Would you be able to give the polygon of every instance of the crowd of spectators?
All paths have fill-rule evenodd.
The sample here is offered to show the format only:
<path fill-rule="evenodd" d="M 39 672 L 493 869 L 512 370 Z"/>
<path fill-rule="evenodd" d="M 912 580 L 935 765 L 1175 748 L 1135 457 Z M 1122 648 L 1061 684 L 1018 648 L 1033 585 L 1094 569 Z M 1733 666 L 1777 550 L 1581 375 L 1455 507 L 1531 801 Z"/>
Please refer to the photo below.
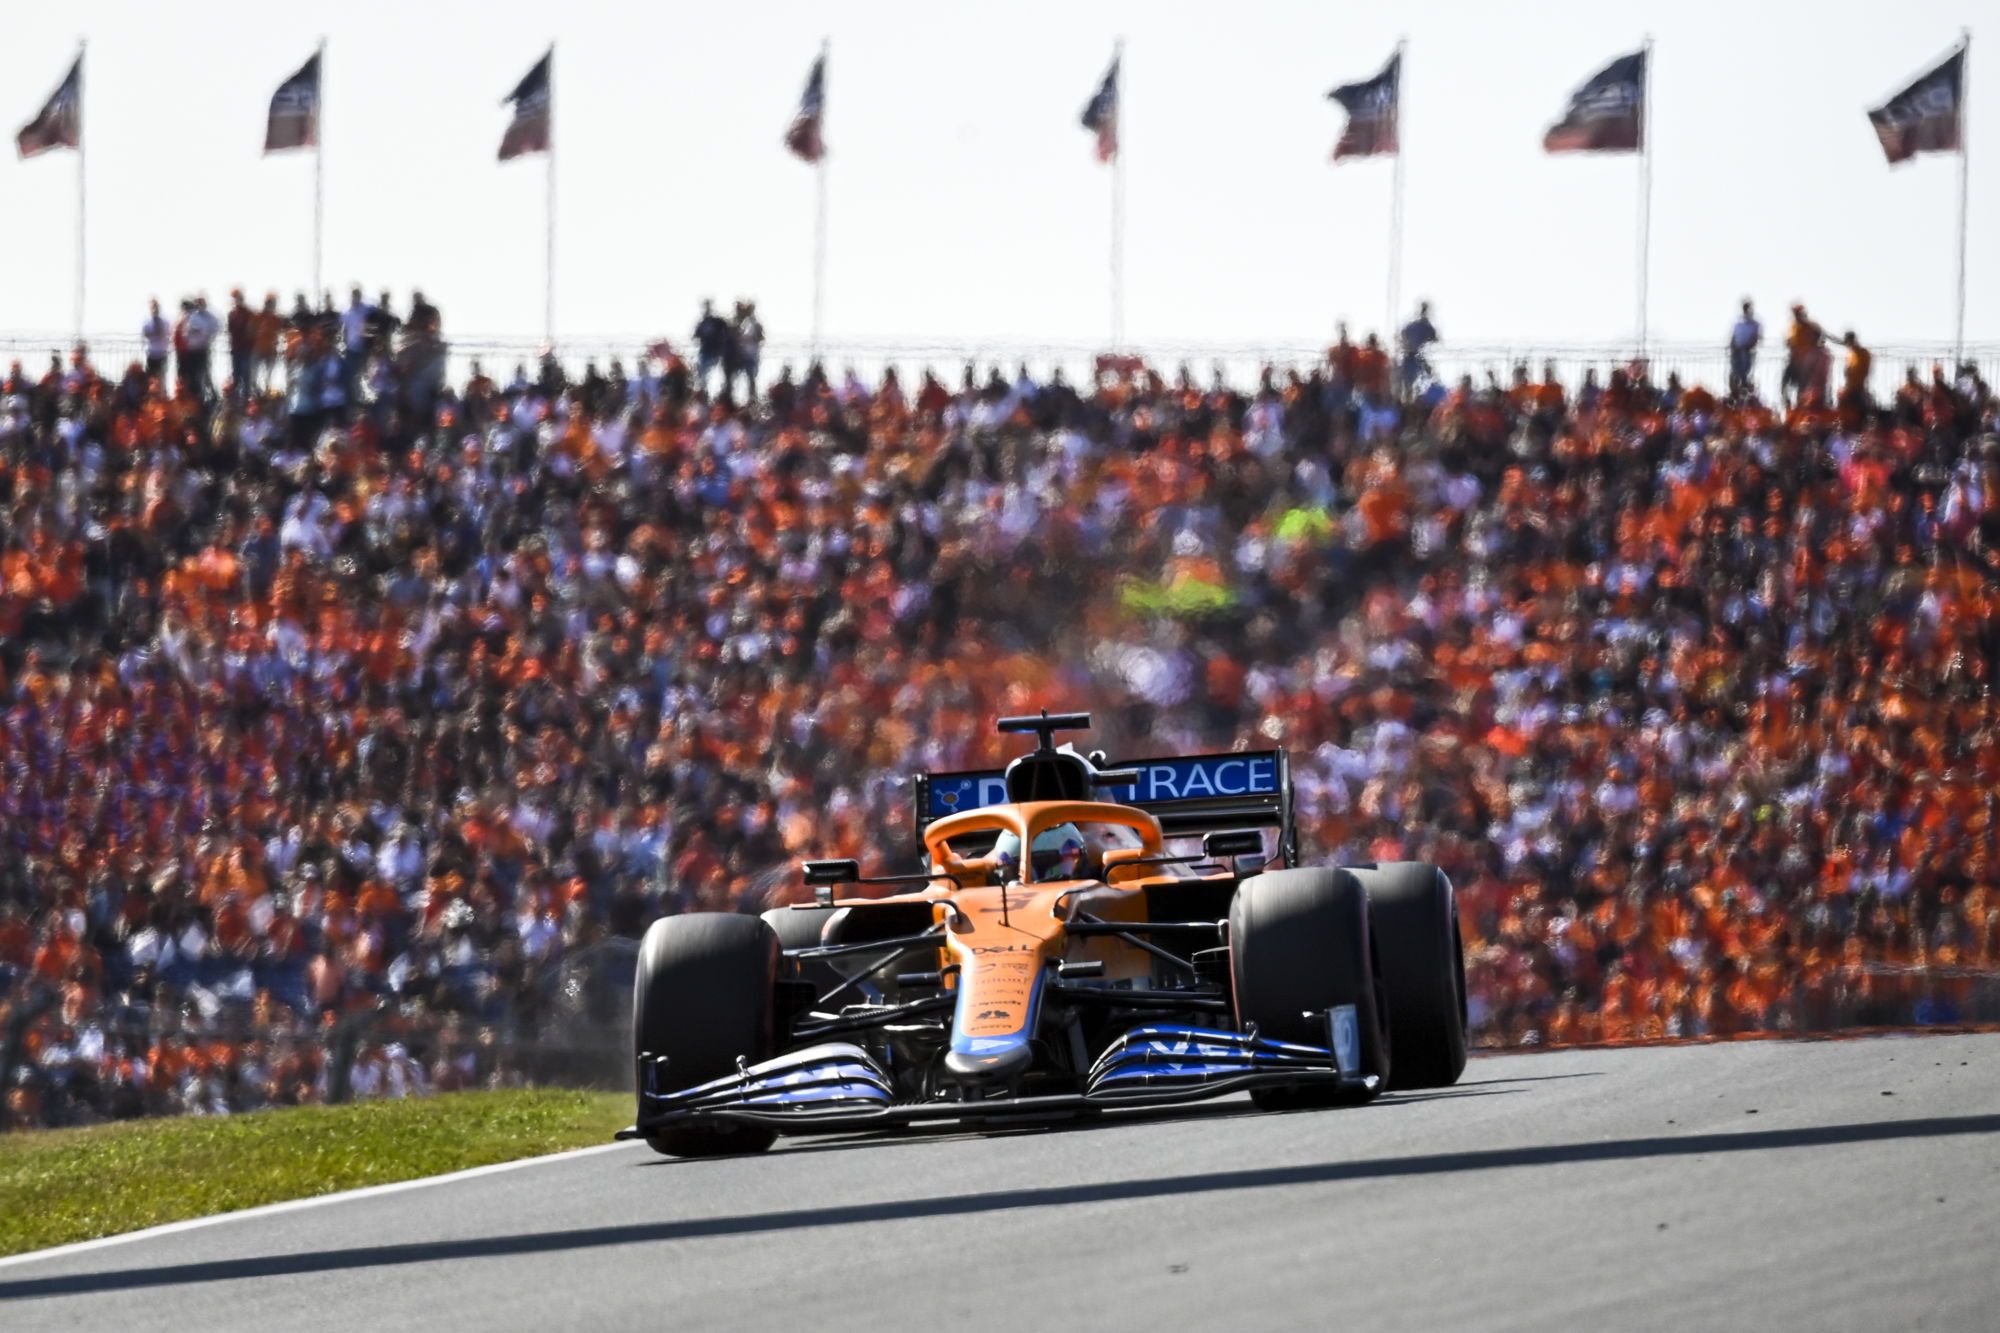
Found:
<path fill-rule="evenodd" d="M 82 347 L 37 378 L 16 364 L 0 383 L 0 1064 L 14 1070 L 0 1125 L 324 1099 L 335 1077 L 363 1095 L 518 1078 L 507 1043 L 545 1011 L 552 967 L 639 934 L 658 913 L 769 906 L 803 893 L 791 868 L 808 852 L 902 868 L 911 851 L 908 774 L 1002 759 L 992 718 L 1042 706 L 1091 709 L 1113 754 L 1282 744 L 1292 751 L 1305 843 L 1317 858 L 1437 860 L 1462 893 L 1475 1037 L 1486 1044 L 1555 1043 L 1952 1019 L 1987 1001 L 2000 956 L 1995 820 L 2000 794 L 2000 448 L 1994 395 L 1973 368 L 1917 370 L 1882 403 L 1806 374 L 1778 404 L 1650 377 L 1639 364 L 1563 385 L 1549 369 L 1442 386 L 1406 369 L 1436 336 L 1425 310 L 1390 357 L 1374 337 L 1241 385 L 1107 359 L 1092 382 L 968 367 L 959 381 L 758 372 L 755 308 L 703 319 L 688 363 L 670 347 L 573 377 L 557 360 L 446 382 L 439 313 L 417 295 L 406 322 L 356 290 L 347 309 L 232 305 L 226 381 L 169 328 L 161 361 L 99 369 Z"/>

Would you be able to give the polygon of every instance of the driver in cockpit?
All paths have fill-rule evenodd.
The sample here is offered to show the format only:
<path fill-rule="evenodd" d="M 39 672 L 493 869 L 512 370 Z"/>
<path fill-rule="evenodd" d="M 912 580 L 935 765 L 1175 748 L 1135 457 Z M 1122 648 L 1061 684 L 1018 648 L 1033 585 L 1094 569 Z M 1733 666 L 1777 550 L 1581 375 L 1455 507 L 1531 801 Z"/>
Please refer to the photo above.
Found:
<path fill-rule="evenodd" d="M 1034 882 L 1043 882 L 1095 878 L 1098 874 L 1081 831 L 1074 823 L 1066 822 L 1046 829 L 1036 835 L 1031 852 L 1031 867 Z M 1020 881 L 1020 838 L 1011 831 L 1002 831 L 989 855 L 1000 864 L 995 877 L 1002 882 Z"/>

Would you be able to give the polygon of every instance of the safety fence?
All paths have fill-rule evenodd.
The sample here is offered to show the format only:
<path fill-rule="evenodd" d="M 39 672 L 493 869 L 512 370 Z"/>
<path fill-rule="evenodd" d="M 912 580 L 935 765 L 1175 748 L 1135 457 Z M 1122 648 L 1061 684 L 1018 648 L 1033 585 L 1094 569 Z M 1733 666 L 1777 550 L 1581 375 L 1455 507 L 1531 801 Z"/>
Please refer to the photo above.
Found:
<path fill-rule="evenodd" d="M 1955 966 L 1878 966 L 1850 967 L 1819 987 L 1802 988 L 1793 1012 L 1797 1030 L 1813 1031 L 1879 1027 L 2000 1023 L 2000 974 L 1985 968 Z"/>
<path fill-rule="evenodd" d="M 244 986 L 220 998 L 212 987 L 160 988 L 153 1003 L 86 1016 L 65 1014 L 52 988 L 18 988 L 13 1002 L 0 1002 L 0 1129 L 168 1114 L 224 1114 L 276 1105 L 341 1102 L 470 1088 L 510 1086 L 630 1087 L 628 1028 L 638 942 L 613 937 L 574 951 L 508 988 L 484 965 L 467 970 L 463 985 L 430 991 L 442 1004 L 358 991 L 322 1011 L 279 1005 L 280 1020 L 262 1016 Z"/>
<path fill-rule="evenodd" d="M 815 349 L 804 340 L 774 339 L 763 345 L 757 378 L 767 385 L 789 365 L 797 377 L 816 359 L 838 380 L 851 371 L 865 383 L 874 384 L 892 367 L 908 386 L 929 370 L 955 388 L 967 366 L 983 377 L 993 369 L 1010 378 L 1023 370 L 1042 383 L 1059 371 L 1074 385 L 1092 383 L 1101 364 L 1135 361 L 1170 378 L 1184 367 L 1204 386 L 1216 373 L 1238 388 L 1254 386 L 1264 370 L 1305 372 L 1326 362 L 1326 345 L 1283 341 L 1245 343 L 1161 342 L 1128 346 L 1111 357 L 1100 344 L 969 340 L 830 341 Z M 1592 371 L 1604 382 L 1613 371 L 1643 361 L 1656 383 L 1673 374 L 1720 392 L 1729 382 L 1729 352 L 1719 343 L 1659 342 L 1641 350 L 1630 344 L 1522 342 L 1439 343 L 1426 353 L 1431 376 L 1447 386 L 1468 375 L 1481 385 L 1489 373 L 1505 384 L 1517 364 L 1538 378 L 1551 364 L 1559 381 L 1573 389 Z M 462 383 L 476 366 L 503 384 L 520 371 L 530 376 L 551 350 L 570 375 L 582 375 L 592 363 L 607 372 L 615 361 L 630 375 L 662 344 L 658 336 L 602 335 L 560 339 L 556 344 L 494 336 L 456 337 L 447 343 L 445 373 L 451 383 Z M 1989 383 L 2000 373 L 2000 343 L 1966 344 L 1962 350 L 1945 341 L 1907 341 L 1874 346 L 1869 390 L 1879 398 L 1893 393 L 1911 367 L 1927 380 L 1933 368 L 1970 362 Z M 0 366 L 19 360 L 30 375 L 38 376 L 52 357 L 65 358 L 73 340 L 66 334 L 0 332 Z M 142 340 L 128 333 L 86 336 L 93 363 L 105 374 L 145 357 Z M 1784 366 L 1784 349 L 1773 341 L 1758 356 L 1750 380 L 1767 402 L 1779 399 Z M 692 359 L 686 339 L 672 338 L 672 347 Z M 217 362 L 216 375 L 226 373 L 226 362 Z"/>
<path fill-rule="evenodd" d="M 67 1024 L 50 991 L 23 996 L 0 1016 L 0 1129 L 168 1114 L 221 1114 L 301 1102 L 335 1103 L 473 1088 L 535 1085 L 621 1089 L 630 1087 L 629 1019 L 638 943 L 618 937 L 575 951 L 508 996 L 461 1008 L 439 1009 L 381 997 L 319 1018 L 258 1024 L 240 1004 L 206 1012 L 190 1004 L 163 1004 L 147 1013 Z M 1638 1016 L 1623 1027 L 1587 1033 L 1586 1041 L 1694 1040 L 1771 1033 L 1786 1035 L 2000 1025 L 2000 972 L 1985 968 L 1861 966 L 1795 989 L 1759 1013 L 1710 1024 L 1696 1013 Z M 1543 1006 L 1524 1027 L 1499 1018 L 1472 1036 L 1482 1049 L 1548 1045 L 1548 1013 Z"/>
<path fill-rule="evenodd" d="M 1708 1004 L 1692 993 L 1671 1009 L 1652 1008 L 1643 1002 L 1614 1014 L 1595 1007 L 1565 1027 L 1556 1021 L 1555 1007 L 1544 1000 L 1525 1006 L 1504 1006 L 1475 1018 L 1474 1045 L 1491 1050 L 1557 1045 L 1715 1039 L 1773 1034 L 1783 1036 L 2000 1025 L 2000 971 L 1977 967 L 1862 965 L 1849 966 L 1811 983 L 1800 981 L 1776 996 L 1741 1000 L 1742 1008 L 1733 1007 L 1726 989 L 1711 993 Z M 1476 1009 L 1480 989 L 1473 985 Z"/>

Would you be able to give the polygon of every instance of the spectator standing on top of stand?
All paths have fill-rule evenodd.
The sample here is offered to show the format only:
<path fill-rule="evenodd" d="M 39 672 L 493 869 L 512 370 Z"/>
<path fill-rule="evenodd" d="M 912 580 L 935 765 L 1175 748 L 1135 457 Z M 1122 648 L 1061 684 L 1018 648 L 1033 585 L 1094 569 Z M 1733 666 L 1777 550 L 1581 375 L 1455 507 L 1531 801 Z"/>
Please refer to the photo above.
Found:
<path fill-rule="evenodd" d="M 188 320 L 193 308 L 192 299 L 183 298 L 180 303 L 178 316 L 173 325 L 171 333 L 171 348 L 174 361 L 174 385 L 168 387 L 174 392 L 187 385 L 190 368 L 188 360 L 187 333 Z"/>
<path fill-rule="evenodd" d="M 145 353 L 145 372 L 149 379 L 159 380 L 164 386 L 166 379 L 168 358 L 173 346 L 174 336 L 173 325 L 163 317 L 157 297 L 149 301 L 149 315 L 142 324 L 141 332 Z"/>
<path fill-rule="evenodd" d="M 413 289 L 411 310 L 407 325 L 412 333 L 428 338 L 436 338 L 441 334 L 442 328 L 441 314 L 436 306 L 428 302 L 420 289 Z"/>
<path fill-rule="evenodd" d="M 370 353 L 387 357 L 393 355 L 396 335 L 403 326 L 403 320 L 393 313 L 391 293 L 386 289 L 381 292 L 377 303 L 371 307 L 366 327 L 366 342 Z"/>
<path fill-rule="evenodd" d="M 1860 343 L 1855 331 L 1849 328 L 1840 340 L 1846 351 L 1843 370 L 1843 385 L 1838 405 L 1844 416 L 1851 413 L 1855 424 L 1859 425 L 1860 415 L 1872 405 L 1868 389 L 1868 381 L 1872 366 L 1872 353 Z"/>
<path fill-rule="evenodd" d="M 1336 339 L 1327 352 L 1327 362 L 1335 392 L 1342 394 L 1350 392 L 1355 384 L 1355 371 L 1359 349 L 1352 341 L 1346 320 L 1336 322 Z M 1191 383 L 1183 366 L 1183 381 Z"/>
<path fill-rule="evenodd" d="M 711 374 L 723 365 L 731 335 L 730 325 L 714 310 L 713 300 L 703 300 L 702 313 L 693 331 L 697 354 L 697 387 L 703 392 L 709 392 Z"/>
<path fill-rule="evenodd" d="M 227 316 L 226 329 L 231 365 L 230 395 L 232 400 L 240 403 L 250 395 L 255 336 L 254 324 L 255 314 L 246 303 L 242 289 L 236 288 L 231 291 L 231 305 Z"/>
<path fill-rule="evenodd" d="M 1790 406 L 1795 400 L 1804 396 L 1811 383 L 1814 359 L 1824 337 L 1821 326 L 1809 317 L 1803 303 L 1795 303 L 1791 309 L 1792 321 L 1786 338 L 1787 361 L 1781 387 L 1786 405 Z"/>
<path fill-rule="evenodd" d="M 725 392 L 730 392 L 735 374 L 741 373 L 745 379 L 744 402 L 755 402 L 764 336 L 763 326 L 756 316 L 754 301 L 742 301 L 737 304 L 735 319 L 728 346 L 734 365 L 726 375 Z"/>
<path fill-rule="evenodd" d="M 277 296 L 275 292 L 267 292 L 262 307 L 253 316 L 252 337 L 253 379 L 257 393 L 268 391 L 279 350 L 283 321 L 277 309 Z"/>
<path fill-rule="evenodd" d="M 351 288 L 349 305 L 340 316 L 341 377 L 347 397 L 352 398 L 359 373 L 367 353 L 369 327 L 376 309 L 365 301 L 361 287 L 357 284 Z"/>
<path fill-rule="evenodd" d="M 186 309 L 178 332 L 181 351 L 181 384 L 192 391 L 201 401 L 206 402 L 214 396 L 210 362 L 213 343 L 220 330 L 219 321 L 208 308 L 205 295 L 183 304 Z"/>
<path fill-rule="evenodd" d="M 1762 328 L 1755 316 L 1751 299 L 1745 298 L 1741 303 L 1740 317 L 1732 329 L 1729 347 L 1729 395 L 1738 399 L 1750 391 L 1757 349 L 1761 342 Z"/>
<path fill-rule="evenodd" d="M 1419 380 L 1430 368 L 1425 357 L 1426 350 L 1438 340 L 1439 335 L 1430 317 L 1430 307 L 1427 300 L 1419 303 L 1416 316 L 1403 328 L 1399 336 L 1401 356 L 1400 386 L 1405 397 L 1413 392 Z"/>

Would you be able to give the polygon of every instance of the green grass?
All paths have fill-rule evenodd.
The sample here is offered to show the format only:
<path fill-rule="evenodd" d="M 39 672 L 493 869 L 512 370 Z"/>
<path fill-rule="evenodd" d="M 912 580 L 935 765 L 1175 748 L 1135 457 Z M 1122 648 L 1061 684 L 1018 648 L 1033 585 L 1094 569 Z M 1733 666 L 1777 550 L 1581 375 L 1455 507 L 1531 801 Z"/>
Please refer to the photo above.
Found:
<path fill-rule="evenodd" d="M 0 1254 L 10 1254 L 268 1203 L 393 1182 L 605 1142 L 633 1116 L 630 1094 L 552 1090 L 457 1093 L 407 1100 L 269 1110 L 230 1117 L 147 1120 L 81 1128 L 0 1134 Z"/>

